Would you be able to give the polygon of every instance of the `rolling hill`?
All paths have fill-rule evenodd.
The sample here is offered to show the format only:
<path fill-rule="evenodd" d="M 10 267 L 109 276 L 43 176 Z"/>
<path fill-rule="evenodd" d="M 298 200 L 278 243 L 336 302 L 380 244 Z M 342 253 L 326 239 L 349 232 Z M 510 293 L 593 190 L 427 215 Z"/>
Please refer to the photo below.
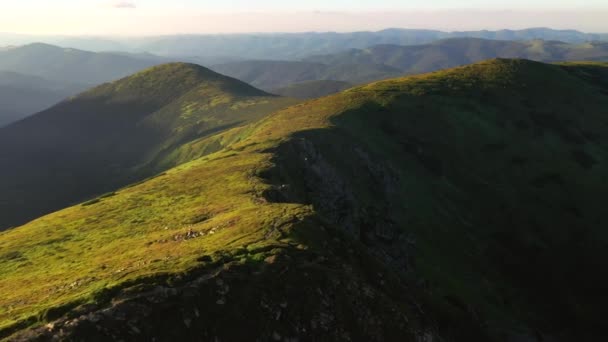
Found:
<path fill-rule="evenodd" d="M 16 340 L 59 339 L 255 340 L 476 341 L 541 341 L 606 340 L 604 325 L 607 247 L 605 203 L 608 145 L 606 109 L 608 105 L 608 64 L 591 63 L 546 64 L 523 60 L 498 59 L 434 73 L 378 82 L 286 108 L 250 124 L 191 141 L 184 150 L 198 150 L 202 156 L 146 181 L 40 218 L 28 224 L 0 234 L 0 335 Z M 219 141 L 232 141 L 208 155 L 199 149 Z"/>
<path fill-rule="evenodd" d="M 358 84 L 411 74 L 424 73 L 472 63 L 492 58 L 522 58 L 549 62 L 575 60 L 604 61 L 608 60 L 608 43 L 569 44 L 556 41 L 510 41 L 473 38 L 453 38 L 422 45 L 403 46 L 399 45 L 375 45 L 365 49 L 354 49 L 334 54 L 307 57 L 301 61 L 243 61 L 210 66 L 213 70 L 239 79 L 270 92 L 302 83 L 314 81 L 337 81 Z"/>
<path fill-rule="evenodd" d="M 180 157 L 172 154 L 176 148 L 187 142 L 227 128 L 243 124 L 296 101 L 271 95 L 234 79 L 217 74 L 205 68 L 190 64 L 177 63 L 164 65 L 143 71 L 126 78 L 99 86 L 62 102 L 51 108 L 0 130 L 0 160 L 5 167 L 0 172 L 0 229 L 19 224 L 45 213 L 136 180 L 163 169 L 163 165 L 171 165 L 171 160 Z"/>
<path fill-rule="evenodd" d="M 158 58 L 153 59 L 149 58 L 145 59 L 110 53 L 97 53 L 69 48 L 63 48 L 51 45 L 39 43 L 31 44 L 0 50 L 0 71 L 9 71 L 43 78 L 51 81 L 55 81 L 78 84 L 83 84 L 91 86 L 123 77 L 151 66 L 167 62 L 167 60 Z"/>
<path fill-rule="evenodd" d="M 314 54 L 329 54 L 336 53 L 349 49 L 363 49 L 376 44 L 410 45 L 427 44 L 441 39 L 458 38 L 474 38 L 523 41 L 534 40 L 542 40 L 561 41 L 578 44 L 593 41 L 607 41 L 608 37 L 604 34 L 593 34 L 572 30 L 555 30 L 547 28 L 529 28 L 531 29 L 515 30 L 449 32 L 430 30 L 402 29 L 388 29 L 376 32 L 348 32 L 344 33 L 322 32 L 259 34 L 183 35 L 156 37 L 148 37 L 138 40 L 130 40 L 128 45 L 132 47 L 134 51 L 144 51 L 163 56 L 177 57 L 194 55 L 204 57 L 233 56 L 241 57 L 246 55 L 248 59 L 279 60 L 298 60 Z M 78 42 L 70 42 L 71 46 L 75 46 Z M 87 49 L 93 45 L 82 45 Z"/>
<path fill-rule="evenodd" d="M 404 45 L 418 45 L 431 43 L 440 40 L 454 38 L 473 38 L 518 41 L 540 40 L 557 41 L 578 44 L 595 41 L 608 41 L 608 34 L 586 33 L 574 30 L 558 30 L 547 28 L 532 28 L 519 30 L 475 31 L 457 31 L 451 32 L 431 30 L 393 28 L 374 32 L 318 32 L 257 34 L 182 35 L 144 38 L 139 42 L 130 42 L 136 51 L 145 51 L 163 56 L 170 56 L 174 57 L 195 55 L 200 56 L 246 56 L 250 59 L 298 60 L 314 54 L 329 54 L 336 53 L 349 49 L 363 49 L 373 45 L 381 44 Z"/>
<path fill-rule="evenodd" d="M 236 58 L 223 58 L 219 59 L 199 57 L 166 58 L 146 53 L 129 53 L 121 51 L 113 52 L 93 52 L 73 49 L 38 43 L 23 46 L 0 48 L 0 127 L 45 109 L 65 98 L 76 94 L 102 83 L 115 80 L 152 66 L 172 62 L 185 62 L 205 65 L 210 64 L 217 64 L 219 60 L 226 62 Z M 63 42 L 86 40 L 74 38 Z"/>
<path fill-rule="evenodd" d="M 405 73 L 411 74 L 428 72 L 456 66 L 468 64 L 492 58 L 523 58 L 533 60 L 550 62 L 575 60 L 580 61 L 608 61 L 608 43 L 599 43 L 569 44 L 557 41 L 545 41 L 541 40 L 527 41 L 509 41 L 472 38 L 455 38 L 434 42 L 430 44 L 411 46 L 385 45 L 377 45 L 364 49 L 355 49 L 337 54 L 311 57 L 304 60 L 306 62 L 337 66 L 345 64 L 370 65 L 384 65 L 398 69 Z"/>
<path fill-rule="evenodd" d="M 559 30 L 547 28 L 532 28 L 519 30 L 475 31 L 449 32 L 445 31 L 391 28 L 375 32 L 322 32 L 239 34 L 177 35 L 123 38 L 119 37 L 59 36 L 16 35 L 0 33 L 0 45 L 21 45 L 42 42 L 58 46 L 98 52 L 119 51 L 134 53 L 146 52 L 161 56 L 175 58 L 182 62 L 184 57 L 198 56 L 204 60 L 198 62 L 232 58 L 241 58 L 264 60 L 298 60 L 312 55 L 337 53 L 350 49 L 364 49 L 374 45 L 418 45 L 431 43 L 438 40 L 454 38 L 473 38 L 520 41 L 539 40 L 560 41 L 577 44 L 595 41 L 608 41 L 608 34 L 587 33 L 574 30 Z"/>

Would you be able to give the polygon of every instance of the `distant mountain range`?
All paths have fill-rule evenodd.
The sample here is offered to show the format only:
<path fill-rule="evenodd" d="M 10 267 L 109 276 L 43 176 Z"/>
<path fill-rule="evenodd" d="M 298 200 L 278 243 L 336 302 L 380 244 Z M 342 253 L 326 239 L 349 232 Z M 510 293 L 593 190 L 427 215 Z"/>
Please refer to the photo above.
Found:
<path fill-rule="evenodd" d="M 322 56 L 313 56 L 303 60 L 308 63 L 321 63 L 327 65 L 356 64 L 371 65 L 384 65 L 399 69 L 403 72 L 410 74 L 427 72 L 494 58 L 520 58 L 532 60 L 549 62 L 562 61 L 608 61 L 608 42 L 593 42 L 578 44 L 570 44 L 558 41 L 546 41 L 542 40 L 522 41 L 493 40 L 474 38 L 455 38 L 435 42 L 428 44 L 412 46 L 386 45 L 375 45 L 365 49 L 354 49 L 340 53 Z"/>
<path fill-rule="evenodd" d="M 298 61 L 290 60 L 265 60 L 241 61 L 235 58 L 189 57 L 163 57 L 148 53 L 110 52 L 99 53 L 38 43 L 0 49 L 0 126 L 43 110 L 64 98 L 84 90 L 92 86 L 120 78 L 151 66 L 173 61 L 201 63 L 207 65 L 216 72 L 236 78 L 266 91 L 301 98 L 307 98 L 325 95 L 344 89 L 346 83 L 354 85 L 409 74 L 422 73 L 498 57 L 507 58 L 522 58 L 549 62 L 570 60 L 591 61 L 608 61 L 608 42 L 592 42 L 571 44 L 557 41 L 534 40 L 525 41 L 492 40 L 476 38 L 453 38 L 420 45 L 375 45 L 361 49 L 351 49 L 332 54 L 309 56 Z M 492 37 L 507 38 L 524 38 L 540 32 L 568 37 L 573 40 L 586 36 L 569 31 L 555 31 L 531 30 L 494 32 Z M 404 30 L 381 31 L 384 37 L 400 36 Z M 331 81 L 320 83 L 309 83 L 312 81 Z"/>
<path fill-rule="evenodd" d="M 269 91 L 308 81 L 325 80 L 340 81 L 355 84 L 405 75 L 428 72 L 472 63 L 493 58 L 521 58 L 549 62 L 575 60 L 582 61 L 608 61 L 608 42 L 596 42 L 573 44 L 556 41 L 535 40 L 522 42 L 473 38 L 454 38 L 421 45 L 402 46 L 398 45 L 375 45 L 365 49 L 353 49 L 334 54 L 308 57 L 300 61 L 245 61 L 212 66 L 214 70 L 242 80 Z M 295 93 L 296 89 L 291 89 L 291 95 L 305 98 L 307 90 L 300 94 Z"/>
<path fill-rule="evenodd" d="M 44 78 L 52 81 L 67 82 L 79 84 L 94 85 L 123 77 L 148 67 L 161 63 L 167 60 L 159 58 L 146 58 L 110 53 L 97 53 L 70 48 L 63 48 L 46 44 L 36 43 L 23 46 L 5 49 L 0 51 L 0 71 L 10 71 Z"/>
<path fill-rule="evenodd" d="M 376 32 L 363 32 L 341 33 L 329 32 L 309 33 L 260 34 L 175 35 L 171 36 L 134 38 L 90 37 L 54 37 L 0 34 L 0 45 L 20 45 L 40 41 L 61 46 L 96 51 L 114 51 L 147 52 L 163 56 L 178 57 L 213 57 L 217 60 L 229 58 L 250 59 L 295 60 L 315 54 L 328 54 L 350 49 L 362 49 L 376 44 L 416 45 L 425 44 L 441 39 L 467 37 L 476 38 L 523 41 L 539 39 L 564 41 L 570 43 L 581 43 L 591 41 L 608 40 L 608 34 L 585 33 L 573 30 L 555 30 L 547 28 L 531 28 L 522 30 L 448 32 L 432 30 L 402 29 L 389 29 Z"/>

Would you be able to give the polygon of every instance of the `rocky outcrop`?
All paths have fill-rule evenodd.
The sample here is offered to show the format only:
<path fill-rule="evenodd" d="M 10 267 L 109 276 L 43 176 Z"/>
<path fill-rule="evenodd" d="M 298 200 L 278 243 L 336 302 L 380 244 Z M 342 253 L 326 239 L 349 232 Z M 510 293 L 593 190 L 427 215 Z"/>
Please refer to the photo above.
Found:
<path fill-rule="evenodd" d="M 338 234 L 328 238 L 337 248 L 329 248 L 323 253 L 303 250 L 293 247 L 275 248 L 262 263 L 247 263 L 223 260 L 178 278 L 159 278 L 142 281 L 130 287 L 109 291 L 100 297 L 98 303 L 79 306 L 58 319 L 11 337 L 10 341 L 105 341 L 112 340 L 135 341 L 355 341 L 441 341 L 417 303 L 400 282 L 378 268 L 367 265 L 365 252 L 352 246 Z"/>

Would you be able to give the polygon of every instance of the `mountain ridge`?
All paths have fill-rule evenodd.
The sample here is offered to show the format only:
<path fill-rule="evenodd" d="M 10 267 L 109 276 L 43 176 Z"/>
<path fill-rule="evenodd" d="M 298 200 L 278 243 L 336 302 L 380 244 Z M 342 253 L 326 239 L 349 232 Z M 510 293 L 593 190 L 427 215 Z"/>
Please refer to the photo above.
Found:
<path fill-rule="evenodd" d="M 549 41 L 537 40 L 520 42 L 516 41 L 491 40 L 479 38 L 452 38 L 433 42 L 429 44 L 408 46 L 390 45 L 376 45 L 363 49 L 354 49 L 340 54 L 321 56 L 312 56 L 303 61 L 328 64 L 355 63 L 365 64 L 370 63 L 387 65 L 401 70 L 405 73 L 423 73 L 476 62 L 492 58 L 521 58 L 549 62 L 563 61 L 608 60 L 608 43 L 590 43 L 579 45 L 565 43 L 558 41 Z"/>
<path fill-rule="evenodd" d="M 155 160 L 161 160 L 182 144 L 213 133 L 217 130 L 237 126 L 256 119 L 271 111 L 296 101 L 271 95 L 241 82 L 196 65 L 184 63 L 173 63 L 151 68 L 120 80 L 104 84 L 64 101 L 49 109 L 0 129 L 0 159 L 11 167 L 3 170 L 0 186 L 5 193 L 0 201 L 10 217 L 3 217 L 0 225 L 4 228 L 47 211 L 51 208 L 57 209 L 79 199 L 109 191 L 117 185 L 135 181 L 153 174 L 159 165 Z M 69 177 L 71 186 L 65 189 L 52 201 L 47 200 Z M 22 207 L 21 201 L 28 201 L 28 210 L 14 210 L 10 208 Z M 49 169 L 49 174 L 42 175 L 35 171 L 41 168 Z M 21 188 L 15 186 L 15 179 L 20 179 Z"/>
<path fill-rule="evenodd" d="M 122 41 L 115 41 L 96 38 L 50 37 L 0 37 L 0 44 L 11 45 L 18 45 L 43 39 L 52 44 L 97 51 L 122 50 L 133 52 L 148 52 L 165 56 L 180 57 L 198 55 L 202 57 L 233 56 L 246 56 L 250 59 L 280 59 L 297 60 L 313 54 L 322 54 L 335 53 L 352 48 L 366 48 L 377 43 L 405 45 L 425 44 L 440 39 L 460 37 L 471 37 L 508 40 L 528 40 L 535 39 L 560 40 L 575 43 L 608 40 L 608 34 L 585 33 L 573 30 L 558 30 L 547 28 L 537 28 L 517 30 L 479 31 L 446 32 L 442 31 L 393 28 L 375 32 L 366 31 L 345 33 L 329 32 L 245 34 L 177 35 L 157 37 L 147 37 Z"/>
<path fill-rule="evenodd" d="M 298 61 L 244 61 L 212 66 L 214 70 L 237 78 L 268 91 L 286 87 L 293 84 L 311 81 L 330 80 L 359 84 L 411 74 L 424 73 L 482 61 L 491 58 L 524 58 L 541 61 L 550 62 L 573 60 L 608 60 L 608 43 L 565 44 L 560 42 L 530 41 L 510 41 L 475 38 L 449 38 L 421 45 L 373 45 L 360 49 L 352 49 L 330 55 L 310 56 Z"/>
<path fill-rule="evenodd" d="M 605 267 L 607 238 L 603 205 L 608 139 L 602 131 L 608 100 L 607 64 L 595 63 L 553 65 L 523 60 L 498 59 L 423 75 L 376 82 L 279 110 L 259 120 L 220 134 L 240 137 L 217 151 L 181 165 L 146 181 L 38 219 L 26 225 L 0 234 L 0 244 L 6 248 L 0 267 L 8 282 L 0 283 L 0 292 L 9 294 L 0 305 L 0 325 L 5 337 L 17 331 L 16 340 L 55 336 L 67 339 L 116 336 L 171 339 L 203 337 L 247 338 L 350 339 L 356 340 L 427 339 L 503 341 L 515 338 L 565 341 L 605 338 L 601 312 L 606 304 L 601 295 L 608 280 L 601 271 Z M 254 319 L 245 329 L 233 329 L 240 316 Z M 39 328 L 24 329 L 37 321 Z"/>
<path fill-rule="evenodd" d="M 161 61 L 140 59 L 117 54 L 105 53 L 97 53 L 71 48 L 65 48 L 43 43 L 34 43 L 26 45 L 13 47 L 0 51 L 0 70 L 12 71 L 44 78 L 50 80 L 89 85 L 97 84 L 123 77 L 145 68 L 161 63 Z"/>

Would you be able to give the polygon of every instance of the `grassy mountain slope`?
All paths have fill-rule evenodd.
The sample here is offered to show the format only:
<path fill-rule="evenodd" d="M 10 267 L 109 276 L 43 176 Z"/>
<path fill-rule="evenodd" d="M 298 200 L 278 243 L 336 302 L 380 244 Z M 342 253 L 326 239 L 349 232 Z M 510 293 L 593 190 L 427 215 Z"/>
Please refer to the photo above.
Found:
<path fill-rule="evenodd" d="M 23 118 L 29 115 L 36 113 L 57 103 L 61 100 L 69 96 L 77 93 L 87 88 L 86 86 L 61 82 L 53 82 L 39 77 L 10 72 L 0 71 L 0 127 Z"/>
<path fill-rule="evenodd" d="M 0 235 L 0 294 L 0 325 L 4 336 L 32 324 L 41 324 L 68 315 L 52 324 L 18 334 L 16 340 L 56 335 L 60 338 L 223 339 L 284 339 L 416 340 L 442 337 L 455 341 L 528 339 L 583 340 L 606 338 L 602 318 L 605 307 L 607 244 L 604 198 L 608 190 L 605 180 L 607 153 L 608 65 L 598 63 L 551 65 L 521 60 L 494 60 L 436 73 L 374 83 L 284 109 L 256 123 L 192 142 L 191 147 L 230 139 L 232 143 L 217 152 L 182 165 L 143 183 L 125 188 L 91 202 L 62 210 Z"/>
<path fill-rule="evenodd" d="M 162 63 L 164 60 L 142 59 L 111 53 L 96 53 L 68 48 L 62 48 L 47 44 L 36 43 L 27 45 L 0 50 L 0 70 L 9 71 L 41 77 L 49 80 L 80 84 L 94 85 L 123 77 L 148 67 Z"/>
<path fill-rule="evenodd" d="M 385 65 L 399 69 L 407 73 L 423 73 L 476 62 L 492 58 L 522 58 L 541 61 L 594 60 L 608 60 L 608 43 L 600 43 L 569 44 L 557 41 L 545 41 L 541 40 L 525 41 L 510 41 L 469 38 L 455 38 L 422 45 L 409 46 L 387 45 L 376 45 L 366 49 L 356 49 L 332 55 L 310 57 L 304 60 L 313 63 L 320 63 L 328 65 L 355 64 L 364 64 Z"/>
<path fill-rule="evenodd" d="M 166 161 L 174 149 L 188 142 L 258 118 L 296 101 L 271 95 L 246 84 L 195 65 L 176 63 L 151 68 L 126 78 L 99 86 L 63 102 L 49 109 L 0 130 L 0 159 L 5 167 L 0 172 L 0 211 L 4 212 L 0 220 L 0 227 L 5 228 L 94 195 L 109 191 L 120 185 L 140 179 L 162 169 L 160 162 L 171 163 Z"/>
<path fill-rule="evenodd" d="M 371 81 L 390 77 L 400 73 L 400 70 L 388 66 L 366 63 L 368 64 L 350 64 L 346 63 L 331 66 L 319 63 L 313 63 L 294 61 L 244 61 L 217 65 L 210 67 L 215 71 L 236 78 L 260 88 L 269 91 L 279 88 L 290 86 L 292 84 L 320 80 L 333 80 L 344 81 L 352 83 L 363 83 Z"/>
<path fill-rule="evenodd" d="M 352 87 L 353 85 L 349 83 L 341 81 L 325 80 L 320 80 L 318 81 L 310 81 L 292 84 L 286 87 L 273 90 L 272 93 L 288 97 L 304 99 L 310 99 L 330 95 Z"/>

